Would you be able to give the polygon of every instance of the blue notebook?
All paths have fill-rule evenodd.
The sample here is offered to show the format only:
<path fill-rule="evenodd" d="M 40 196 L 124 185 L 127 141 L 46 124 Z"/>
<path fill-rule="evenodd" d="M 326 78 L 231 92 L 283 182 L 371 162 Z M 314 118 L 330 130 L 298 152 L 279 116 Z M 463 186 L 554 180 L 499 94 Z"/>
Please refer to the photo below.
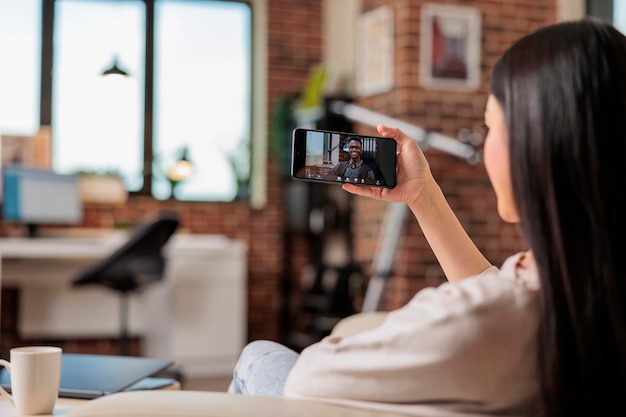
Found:
<path fill-rule="evenodd" d="M 71 398 L 91 399 L 105 395 L 130 389 L 137 389 L 135 384 L 173 365 L 173 360 L 152 358 L 124 356 L 63 353 L 62 358 L 62 364 L 59 397 Z M 0 383 L 5 389 L 10 390 L 10 375 L 4 368 L 0 368 Z"/>

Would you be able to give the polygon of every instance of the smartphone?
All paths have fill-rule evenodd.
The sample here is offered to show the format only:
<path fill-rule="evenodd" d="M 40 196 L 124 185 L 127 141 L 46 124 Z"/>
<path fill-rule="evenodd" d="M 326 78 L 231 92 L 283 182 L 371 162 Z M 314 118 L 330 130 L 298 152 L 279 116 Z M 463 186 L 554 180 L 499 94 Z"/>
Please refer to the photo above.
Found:
<path fill-rule="evenodd" d="M 397 145 L 394 139 L 388 138 L 360 135 L 352 133 L 296 128 L 293 132 L 293 147 L 291 173 L 293 179 L 324 183 L 337 184 L 349 183 L 359 185 L 392 188 L 396 185 Z"/>

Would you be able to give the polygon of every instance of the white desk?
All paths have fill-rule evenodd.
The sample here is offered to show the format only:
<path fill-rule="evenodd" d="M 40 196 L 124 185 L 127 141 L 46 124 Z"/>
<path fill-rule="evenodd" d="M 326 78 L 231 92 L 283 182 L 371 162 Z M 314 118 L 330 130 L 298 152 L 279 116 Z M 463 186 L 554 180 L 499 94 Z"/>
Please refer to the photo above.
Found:
<path fill-rule="evenodd" d="M 54 406 L 53 414 L 44 415 L 40 415 L 40 417 L 51 416 L 65 416 L 89 401 L 90 400 L 63 398 L 58 398 Z M 5 417 L 26 417 L 28 416 L 19 415 L 13 406 L 4 397 L 0 396 L 0 416 Z M 161 390 L 173 390 L 177 391 L 182 389 L 179 381 L 174 384 L 160 389 Z"/>
<path fill-rule="evenodd" d="M 191 235 L 175 234 L 163 250 L 167 259 L 164 281 L 149 285 L 143 292 L 131 297 L 129 333 L 144 336 L 145 356 L 165 357 L 173 359 L 186 375 L 195 376 L 225 374 L 230 372 L 246 339 L 247 331 L 246 305 L 247 249 L 244 242 L 213 235 Z M 20 287 L 20 310 L 18 314 L 18 330 L 23 339 L 59 338 L 118 337 L 120 329 L 120 294 L 103 287 L 91 286 L 73 289 L 71 283 L 82 268 L 108 255 L 125 241 L 124 235 L 111 235 L 110 237 L 94 239 L 78 238 L 0 239 L 0 281 L 3 287 Z"/>
<path fill-rule="evenodd" d="M 53 414 L 43 415 L 40 417 L 51 416 L 61 416 L 66 415 L 86 402 L 87 400 L 68 399 L 64 398 L 59 398 L 56 403 L 53 412 Z M 9 401 L 5 400 L 4 397 L 0 397 L 0 416 L 5 417 L 25 417 L 27 416 L 19 415 Z"/>

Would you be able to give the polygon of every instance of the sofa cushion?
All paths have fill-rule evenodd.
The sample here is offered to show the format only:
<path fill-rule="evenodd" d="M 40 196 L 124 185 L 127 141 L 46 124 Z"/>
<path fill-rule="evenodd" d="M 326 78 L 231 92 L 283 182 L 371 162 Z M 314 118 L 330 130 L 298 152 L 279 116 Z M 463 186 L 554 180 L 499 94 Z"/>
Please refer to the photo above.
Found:
<path fill-rule="evenodd" d="M 376 411 L 370 411 L 342 406 L 295 399 L 277 398 L 239 395 L 213 392 L 187 391 L 157 391 L 148 391 L 124 392 L 102 397 L 89 401 L 72 411 L 67 417 L 140 417 L 144 416 L 163 417 L 250 417 L 315 416 L 330 417 L 334 416 L 351 417 L 397 417 L 397 414 L 387 414 Z"/>

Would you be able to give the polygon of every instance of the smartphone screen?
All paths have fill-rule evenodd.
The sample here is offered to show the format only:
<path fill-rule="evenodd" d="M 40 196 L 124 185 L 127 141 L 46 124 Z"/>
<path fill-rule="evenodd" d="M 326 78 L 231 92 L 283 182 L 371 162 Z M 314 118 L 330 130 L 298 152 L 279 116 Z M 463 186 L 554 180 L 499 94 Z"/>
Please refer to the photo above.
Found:
<path fill-rule="evenodd" d="M 397 145 L 394 139 L 359 135 L 350 133 L 297 128 L 293 132 L 292 176 L 294 179 L 335 184 L 349 183 L 360 185 L 393 188 L 396 184 L 396 171 Z"/>

